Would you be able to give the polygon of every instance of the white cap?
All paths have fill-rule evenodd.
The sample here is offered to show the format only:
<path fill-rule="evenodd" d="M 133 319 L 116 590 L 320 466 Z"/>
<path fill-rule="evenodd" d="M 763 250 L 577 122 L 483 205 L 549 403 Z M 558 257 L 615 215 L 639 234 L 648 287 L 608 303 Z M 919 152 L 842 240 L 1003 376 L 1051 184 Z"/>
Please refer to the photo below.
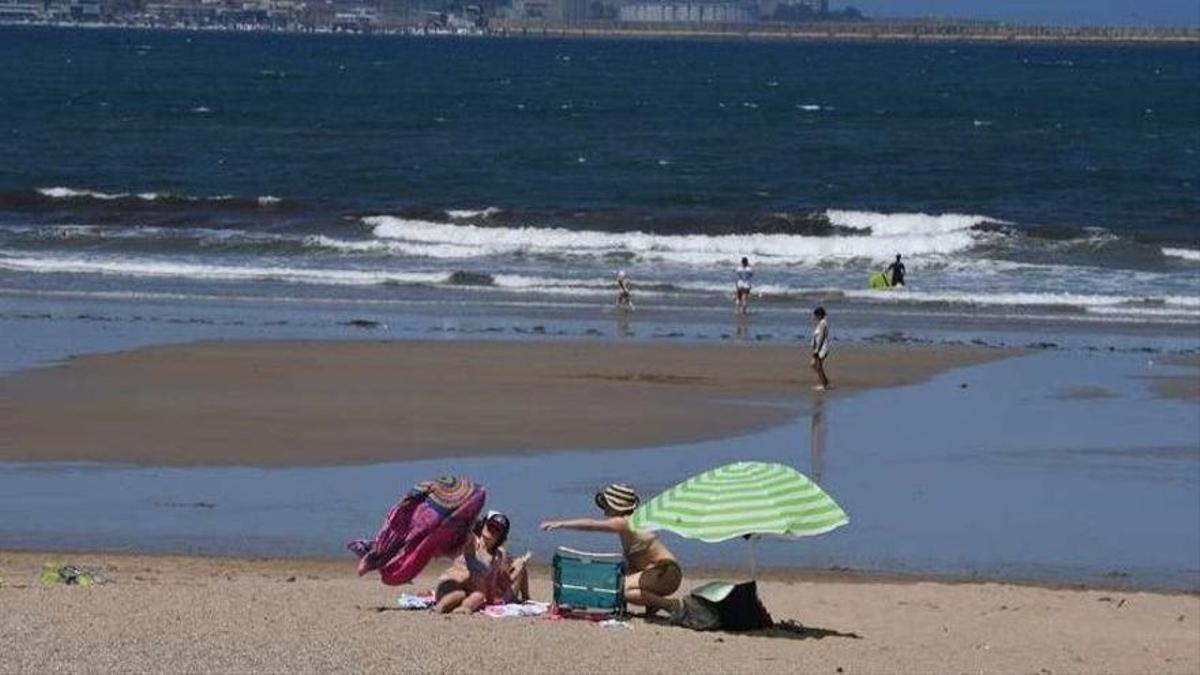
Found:
<path fill-rule="evenodd" d="M 617 274 L 618 279 L 619 278 L 625 278 L 627 273 L 623 270 L 619 270 Z"/>

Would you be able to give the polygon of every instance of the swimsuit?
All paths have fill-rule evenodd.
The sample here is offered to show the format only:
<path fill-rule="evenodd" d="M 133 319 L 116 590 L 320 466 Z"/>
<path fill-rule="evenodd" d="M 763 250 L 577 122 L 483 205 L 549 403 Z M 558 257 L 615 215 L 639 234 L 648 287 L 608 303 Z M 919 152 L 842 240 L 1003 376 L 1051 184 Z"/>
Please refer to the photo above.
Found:
<path fill-rule="evenodd" d="M 638 539 L 626 549 L 625 554 L 628 573 L 641 573 L 638 585 L 641 589 L 662 596 L 667 596 L 675 592 L 682 583 L 682 568 L 674 558 L 666 558 L 655 561 L 645 566 L 637 565 L 635 561 L 649 552 L 651 545 L 658 540 L 655 536 L 644 539 Z"/>
<path fill-rule="evenodd" d="M 516 593 L 511 581 L 505 572 L 503 564 L 507 559 L 507 555 L 501 548 L 493 556 L 490 562 L 486 561 L 474 552 L 469 555 L 461 554 L 454 560 L 454 566 L 467 572 L 468 580 L 461 584 L 463 590 L 469 593 L 479 592 L 484 594 L 489 604 L 516 602 Z M 458 581 L 449 576 L 443 574 L 443 580 Z"/>
<path fill-rule="evenodd" d="M 736 274 L 737 279 L 736 286 L 737 290 L 750 290 L 751 286 L 751 282 L 753 275 L 753 271 L 751 267 L 741 267 L 737 269 Z"/>
<path fill-rule="evenodd" d="M 828 324 L 821 320 L 814 330 L 811 342 L 812 355 L 824 361 L 827 356 L 829 351 Z"/>

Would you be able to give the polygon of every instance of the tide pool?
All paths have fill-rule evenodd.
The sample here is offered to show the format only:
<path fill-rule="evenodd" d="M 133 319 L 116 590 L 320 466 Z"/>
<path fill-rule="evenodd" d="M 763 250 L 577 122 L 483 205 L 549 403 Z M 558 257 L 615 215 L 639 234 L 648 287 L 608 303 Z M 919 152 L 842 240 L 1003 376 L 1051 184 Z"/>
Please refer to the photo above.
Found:
<path fill-rule="evenodd" d="M 612 537 L 567 532 L 541 533 L 536 526 L 542 519 L 595 515 L 591 493 L 606 482 L 629 481 L 648 497 L 693 474 L 724 463 L 743 460 L 777 461 L 796 467 L 823 485 L 850 514 L 851 524 L 832 533 L 803 541 L 761 541 L 755 550 L 760 566 L 809 569 L 848 568 L 865 571 L 1197 590 L 1200 586 L 1200 409 L 1195 402 L 1154 398 L 1145 376 L 1196 375 L 1196 370 L 1160 364 L 1143 355 L 1048 352 L 952 371 L 922 384 L 855 394 L 803 395 L 792 423 L 751 435 L 684 445 L 635 450 L 594 452 L 583 449 L 533 456 L 432 460 L 359 466 L 272 469 L 237 467 L 162 468 L 115 465 L 6 463 L 0 469 L 0 549 L 93 550 L 297 557 L 341 557 L 345 540 L 373 532 L 384 512 L 413 482 L 444 473 L 466 474 L 488 486 L 490 507 L 507 511 L 515 524 L 509 547 L 518 553 L 528 547 L 544 562 L 558 545 L 610 551 L 618 545 Z M 667 534 L 665 540 L 687 565 L 744 567 L 747 547 L 739 540 L 711 546 Z M 829 371 L 836 384 L 836 354 Z"/>

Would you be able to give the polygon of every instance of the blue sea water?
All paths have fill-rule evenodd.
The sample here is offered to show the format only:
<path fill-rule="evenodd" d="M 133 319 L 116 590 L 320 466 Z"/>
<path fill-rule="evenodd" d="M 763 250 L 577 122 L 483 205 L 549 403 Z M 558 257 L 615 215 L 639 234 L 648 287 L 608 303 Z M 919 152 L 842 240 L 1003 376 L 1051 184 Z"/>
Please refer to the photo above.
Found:
<path fill-rule="evenodd" d="M 1193 334 L 1200 325 L 1200 97 L 1200 63 L 1194 47 L 1146 46 L 880 44 L 387 38 L 0 27 L 0 294 L 125 293 L 141 298 L 222 296 L 355 301 L 421 297 L 487 304 L 496 300 L 544 305 L 608 302 L 617 269 L 631 274 L 640 308 L 705 308 L 726 303 L 736 260 L 751 257 L 759 300 L 783 307 L 826 303 L 857 313 L 1013 319 L 1034 316 L 1095 325 L 1156 325 Z M 907 258 L 910 284 L 904 294 L 870 291 L 865 279 L 899 253 Z"/>
<path fill-rule="evenodd" d="M 445 469 L 475 473 L 522 523 L 584 507 L 596 482 L 636 474 L 649 490 L 724 460 L 773 458 L 810 472 L 847 504 L 853 527 L 802 546 L 765 545 L 764 564 L 1094 581 L 1113 571 L 1141 585 L 1196 589 L 1200 419 L 1194 403 L 1156 400 L 1136 378 L 1163 373 L 1158 353 L 1200 350 L 1200 60 L 1194 47 L 384 38 L 0 27 L 0 372 L 50 363 L 75 354 L 202 339 L 582 339 L 804 341 L 813 304 L 829 307 L 837 342 L 931 341 L 1038 347 L 1036 355 L 944 375 L 927 384 L 833 400 L 825 411 L 798 407 L 795 423 L 754 436 L 614 455 L 588 453 L 379 466 L 281 469 L 0 465 L 0 547 L 42 547 L 47 540 L 88 548 L 336 556 L 342 538 L 367 530 L 399 486 Z M 731 317 L 732 266 L 744 255 L 756 266 L 753 314 L 744 321 Z M 872 292 L 866 278 L 901 252 L 909 266 L 908 289 Z M 730 565 L 742 551 L 672 542 L 692 561 Z M 614 275 L 623 268 L 633 278 L 636 313 L 612 312 Z M 1106 388 L 1114 397 L 1076 402 L 1057 395 L 1075 384 Z M 553 542 L 526 532 L 516 542 L 546 553 Z M 529 500 L 527 476 L 544 475 L 547 491 Z"/>

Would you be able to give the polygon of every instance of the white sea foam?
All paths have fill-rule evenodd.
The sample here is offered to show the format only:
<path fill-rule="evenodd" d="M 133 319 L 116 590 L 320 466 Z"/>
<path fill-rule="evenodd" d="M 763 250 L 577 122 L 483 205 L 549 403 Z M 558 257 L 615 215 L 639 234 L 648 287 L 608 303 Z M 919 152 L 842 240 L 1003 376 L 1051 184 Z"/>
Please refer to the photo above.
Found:
<path fill-rule="evenodd" d="M 468 219 L 480 217 L 488 218 L 501 212 L 500 208 L 490 206 L 480 210 L 454 209 L 445 211 L 446 215 L 452 219 Z"/>
<path fill-rule="evenodd" d="M 449 243 L 445 244 L 428 244 L 413 242 L 378 240 L 351 240 L 339 239 L 321 235 L 316 235 L 305 238 L 305 245 L 316 248 L 325 248 L 350 253 L 375 253 L 438 259 L 462 259 L 478 257 L 473 249 Z"/>
<path fill-rule="evenodd" d="M 1085 309 L 1107 307 L 1116 310 L 1135 310 L 1146 309 L 1145 305 L 1153 305 L 1181 310 L 1200 310 L 1200 297 L 1184 296 L 1143 297 L 1122 295 L 1039 292 L 974 293 L 970 292 L 927 292 L 904 289 L 892 290 L 876 290 L 854 289 L 841 291 L 846 297 L 880 302 L 903 303 L 927 303 L 1039 307 L 1077 307 Z"/>
<path fill-rule="evenodd" d="M 335 286 L 372 286 L 384 284 L 412 284 L 439 285 L 451 283 L 453 269 L 401 270 L 317 267 L 281 264 L 201 264 L 193 261 L 152 256 L 115 256 L 38 254 L 0 249 L 0 269 L 30 273 L 85 274 L 141 278 L 173 278 L 200 281 L 268 281 Z M 842 297 L 853 302 L 903 306 L 942 305 L 972 307 L 977 311 L 990 309 L 1071 308 L 1113 320 L 1146 320 L 1194 323 L 1200 320 L 1200 297 L 1183 295 L 1091 294 L 1063 292 L 999 292 L 956 290 L 937 291 L 903 290 L 878 291 L 829 287 L 804 287 L 782 283 L 762 283 L 755 286 L 755 295 L 780 298 L 804 296 Z M 503 292 L 559 297 L 605 297 L 613 293 L 613 278 L 603 273 L 566 278 L 556 275 L 489 273 L 492 284 L 458 286 L 472 292 Z M 710 279 L 670 279 L 671 288 L 655 288 L 667 278 L 635 278 L 634 289 L 640 299 L 683 294 L 722 295 L 729 292 L 729 283 Z"/>
<path fill-rule="evenodd" d="M 853 211 L 829 211 L 828 216 L 834 224 L 866 232 L 867 236 L 826 237 L 780 234 L 697 235 L 664 235 L 641 232 L 609 232 L 526 227 L 485 227 L 407 219 L 391 216 L 372 216 L 363 219 L 380 241 L 389 242 L 396 253 L 440 258 L 521 255 L 552 255 L 570 257 L 597 257 L 615 255 L 696 265 L 732 264 L 743 255 L 754 257 L 757 264 L 799 264 L 859 258 L 884 260 L 899 252 L 912 256 L 953 253 L 972 247 L 977 235 L 971 227 L 992 220 L 984 216 L 963 215 L 887 214 Z"/>
<path fill-rule="evenodd" d="M 88 198 L 103 200 L 114 200 L 129 197 L 128 193 L 107 193 L 89 190 L 82 190 L 66 187 L 58 187 L 38 188 L 37 191 L 41 195 L 55 199 Z"/>
<path fill-rule="evenodd" d="M 32 239 L 51 240 L 154 240 L 158 239 L 193 240 L 200 245 L 242 242 L 257 244 L 298 243 L 306 241 L 300 237 L 268 232 L 258 232 L 245 230 L 198 227 L 108 226 L 82 225 L 43 225 L 5 228 L 6 233 L 19 234 Z"/>
<path fill-rule="evenodd" d="M 417 285 L 448 284 L 453 276 L 449 271 L 407 272 L 271 266 L 214 265 L 148 258 L 102 258 L 79 256 L 28 256 L 0 254 L 0 269 L 51 274 L 91 274 L 140 278 L 175 278 L 205 281 L 282 281 L 292 283 L 340 286 L 372 286 L 385 284 Z M 493 286 L 466 286 L 472 290 L 485 291 L 506 290 L 516 292 L 543 293 L 564 296 L 603 296 L 612 293 L 612 281 L 607 279 L 573 279 L 505 274 L 493 275 Z"/>
<path fill-rule="evenodd" d="M 1177 248 L 1167 248 L 1165 247 L 1161 249 L 1163 256 L 1179 258 L 1194 262 L 1200 262 L 1200 250 Z"/>
<path fill-rule="evenodd" d="M 1002 221 L 981 215 L 954 214 L 894 213 L 881 213 L 865 211 L 830 210 L 825 212 L 831 223 L 839 226 L 871 232 L 872 236 L 895 237 L 956 233 L 968 231 L 974 226 L 986 223 L 1002 223 Z"/>
<path fill-rule="evenodd" d="M 54 199 L 78 199 L 87 198 L 106 201 L 133 198 L 151 202 L 169 198 L 188 201 L 226 201 L 236 199 L 233 195 L 228 194 L 205 197 L 175 194 L 168 192 L 160 192 L 146 191 L 134 193 L 126 192 L 110 193 L 86 189 L 81 189 L 61 186 L 37 188 L 37 192 L 42 195 Z M 280 203 L 282 199 L 269 195 L 257 197 L 258 204 L 264 206 Z"/>
<path fill-rule="evenodd" d="M 374 285 L 388 283 L 411 284 L 433 284 L 445 282 L 449 274 L 440 272 L 401 272 L 268 266 L 211 265 L 147 258 L 103 258 L 76 256 L 15 256 L 0 256 L 0 269 L 41 273 L 69 273 L 151 278 L 183 278 L 199 280 L 226 281 L 276 280 L 297 283 L 333 285 Z"/>

